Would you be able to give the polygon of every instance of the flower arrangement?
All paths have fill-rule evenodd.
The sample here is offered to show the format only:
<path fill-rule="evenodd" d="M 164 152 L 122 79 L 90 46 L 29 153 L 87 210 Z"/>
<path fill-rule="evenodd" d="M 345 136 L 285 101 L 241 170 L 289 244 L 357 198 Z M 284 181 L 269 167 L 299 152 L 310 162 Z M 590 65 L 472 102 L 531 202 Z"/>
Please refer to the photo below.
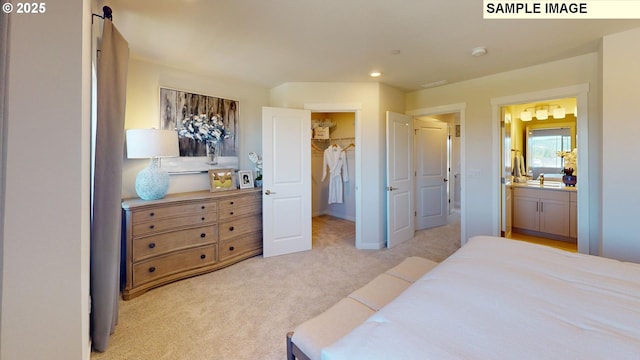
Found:
<path fill-rule="evenodd" d="M 230 135 L 224 125 L 222 116 L 218 114 L 213 116 L 210 119 L 205 113 L 200 115 L 191 115 L 186 119 L 182 121 L 182 127 L 178 131 L 179 136 L 194 139 L 201 143 L 205 143 L 209 141 L 219 141 L 228 138 Z"/>
<path fill-rule="evenodd" d="M 567 175 L 571 175 L 577 167 L 577 148 L 575 148 L 571 151 L 558 151 L 556 155 L 564 160 L 564 168 L 563 172 Z"/>

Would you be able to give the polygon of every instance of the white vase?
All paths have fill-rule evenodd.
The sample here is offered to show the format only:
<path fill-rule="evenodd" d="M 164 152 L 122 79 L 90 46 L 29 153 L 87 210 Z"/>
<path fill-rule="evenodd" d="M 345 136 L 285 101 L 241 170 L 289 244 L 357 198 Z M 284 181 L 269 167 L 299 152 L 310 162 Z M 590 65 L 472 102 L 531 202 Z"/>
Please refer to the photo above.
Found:
<path fill-rule="evenodd" d="M 206 151 L 207 163 L 213 165 L 217 164 L 219 156 L 220 156 L 222 144 L 218 141 L 207 141 L 206 144 Z"/>

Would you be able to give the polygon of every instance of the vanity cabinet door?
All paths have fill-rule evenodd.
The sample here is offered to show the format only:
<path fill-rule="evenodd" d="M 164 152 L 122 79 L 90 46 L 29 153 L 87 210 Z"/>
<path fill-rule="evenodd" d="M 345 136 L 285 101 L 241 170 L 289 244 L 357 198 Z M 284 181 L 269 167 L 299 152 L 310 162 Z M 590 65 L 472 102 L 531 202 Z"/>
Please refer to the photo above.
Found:
<path fill-rule="evenodd" d="M 540 231 L 546 233 L 563 236 L 569 236 L 569 213 L 570 215 L 569 204 L 567 201 L 562 201 L 545 199 L 540 201 Z"/>
<path fill-rule="evenodd" d="M 539 202 L 538 198 L 535 198 L 523 196 L 518 196 L 516 191 L 516 195 L 513 198 L 513 227 L 533 231 L 539 231 Z"/>

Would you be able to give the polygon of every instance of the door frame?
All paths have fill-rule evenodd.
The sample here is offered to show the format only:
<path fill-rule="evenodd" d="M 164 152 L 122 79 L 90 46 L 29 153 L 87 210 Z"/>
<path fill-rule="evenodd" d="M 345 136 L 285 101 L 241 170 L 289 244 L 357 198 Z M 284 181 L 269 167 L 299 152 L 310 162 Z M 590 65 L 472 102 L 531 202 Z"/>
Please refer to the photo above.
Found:
<path fill-rule="evenodd" d="M 495 98 L 491 98 L 492 116 L 492 170 L 492 200 L 492 217 L 495 236 L 499 236 L 501 212 L 500 199 L 500 189 L 502 185 L 500 179 L 501 170 L 500 153 L 500 142 L 502 141 L 500 133 L 500 107 L 520 103 L 536 102 L 562 98 L 575 97 L 577 102 L 576 128 L 577 148 L 583 149 L 578 157 L 578 167 L 583 175 L 580 179 L 580 185 L 577 192 L 578 201 L 578 242 L 577 246 L 578 252 L 588 254 L 598 254 L 598 248 L 596 244 L 591 244 L 589 225 L 590 196 L 589 191 L 589 156 L 588 101 L 589 83 L 575 85 Z"/>
<path fill-rule="evenodd" d="M 414 117 L 429 116 L 452 113 L 460 113 L 460 183 L 461 187 L 460 200 L 460 210 L 461 244 L 462 245 L 466 244 L 467 240 L 466 231 L 466 168 L 465 143 L 466 103 L 456 103 L 452 104 L 433 107 L 423 108 L 407 111 L 406 114 Z"/>
<path fill-rule="evenodd" d="M 361 170 L 362 159 L 361 133 L 362 128 L 361 121 L 362 104 L 358 103 L 304 103 L 304 109 L 313 112 L 335 112 L 333 113 L 345 112 L 354 113 L 355 121 L 355 209 L 355 247 L 362 250 L 362 231 L 364 224 L 362 216 L 362 203 L 361 182 L 362 181 Z M 311 139 L 309 139 L 309 146 L 311 146 Z"/>

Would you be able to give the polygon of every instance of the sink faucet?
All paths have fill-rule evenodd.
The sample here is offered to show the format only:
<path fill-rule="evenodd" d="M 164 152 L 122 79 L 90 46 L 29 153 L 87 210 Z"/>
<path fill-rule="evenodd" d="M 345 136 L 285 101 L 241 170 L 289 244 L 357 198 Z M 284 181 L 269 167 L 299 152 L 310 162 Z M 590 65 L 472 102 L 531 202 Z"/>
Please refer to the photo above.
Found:
<path fill-rule="evenodd" d="M 544 175 L 542 172 L 539 176 L 540 185 L 544 185 Z"/>

